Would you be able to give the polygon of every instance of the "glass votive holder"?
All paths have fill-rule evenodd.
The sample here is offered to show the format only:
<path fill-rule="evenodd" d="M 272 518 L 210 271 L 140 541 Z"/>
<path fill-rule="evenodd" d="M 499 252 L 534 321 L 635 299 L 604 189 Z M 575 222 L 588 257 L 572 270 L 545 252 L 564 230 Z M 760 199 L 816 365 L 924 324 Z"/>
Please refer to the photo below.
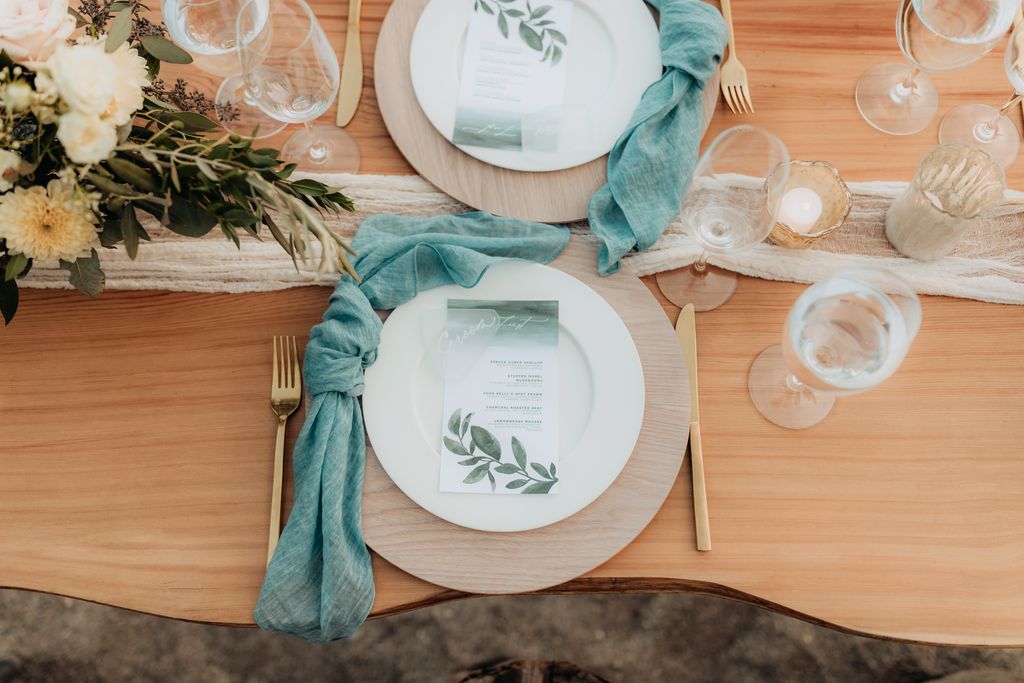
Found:
<path fill-rule="evenodd" d="M 961 143 L 950 143 L 938 146 L 925 156 L 912 183 L 891 205 L 886 216 L 886 236 L 890 243 L 905 256 L 924 261 L 939 259 L 949 254 L 961 238 L 982 215 L 1000 202 L 1006 189 L 1005 173 L 1002 166 L 982 149 Z"/>
<path fill-rule="evenodd" d="M 804 192 L 815 204 L 813 210 L 818 211 L 817 203 L 820 199 L 820 211 L 817 216 L 811 215 L 809 224 L 799 225 L 794 218 L 788 216 L 784 207 L 769 237 L 774 244 L 793 249 L 805 249 L 834 232 L 844 224 L 851 210 L 853 201 L 852 194 L 835 167 L 826 161 L 804 161 L 794 160 L 787 163 L 789 175 L 784 192 L 784 197 L 801 188 L 811 191 L 813 195 Z M 770 195 L 772 184 L 769 178 L 766 200 L 769 206 L 774 205 L 776 198 Z M 781 165 L 772 173 L 780 172 Z"/>

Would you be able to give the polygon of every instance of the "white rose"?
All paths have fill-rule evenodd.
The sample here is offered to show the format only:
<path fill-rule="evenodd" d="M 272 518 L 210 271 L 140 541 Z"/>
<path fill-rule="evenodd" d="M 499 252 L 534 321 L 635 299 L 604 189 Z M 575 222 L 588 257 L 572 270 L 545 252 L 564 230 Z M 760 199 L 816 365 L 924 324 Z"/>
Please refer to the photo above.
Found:
<path fill-rule="evenodd" d="M 23 168 L 25 163 L 21 156 L 16 153 L 9 150 L 0 150 L 0 193 L 6 192 L 13 188 L 15 182 L 21 174 Z"/>
<path fill-rule="evenodd" d="M 134 113 L 144 105 L 143 88 L 150 85 L 146 61 L 138 53 L 136 49 L 130 48 L 127 44 L 123 44 L 108 56 L 115 79 L 113 98 L 107 113 L 117 125 L 122 125 L 132 120 Z"/>
<path fill-rule="evenodd" d="M 95 114 L 88 114 L 72 111 L 61 116 L 59 122 L 57 136 L 72 162 L 79 164 L 97 163 L 109 158 L 118 141 L 115 126 L 110 122 L 105 121 Z"/>
<path fill-rule="evenodd" d="M 58 45 L 62 44 L 75 29 L 75 21 L 68 13 L 69 0 L 0 0 L 0 49 L 4 50 L 15 60 L 21 62 L 34 62 L 46 60 Z"/>
<path fill-rule="evenodd" d="M 4 90 L 3 97 L 3 104 L 10 112 L 20 112 L 29 108 L 32 104 L 33 89 L 28 83 L 19 80 L 9 83 Z"/>
<path fill-rule="evenodd" d="M 113 99 L 116 86 L 116 76 L 111 61 L 102 44 L 95 43 L 70 46 L 60 46 L 46 62 L 46 68 L 62 99 L 75 112 L 99 115 L 106 113 Z"/>

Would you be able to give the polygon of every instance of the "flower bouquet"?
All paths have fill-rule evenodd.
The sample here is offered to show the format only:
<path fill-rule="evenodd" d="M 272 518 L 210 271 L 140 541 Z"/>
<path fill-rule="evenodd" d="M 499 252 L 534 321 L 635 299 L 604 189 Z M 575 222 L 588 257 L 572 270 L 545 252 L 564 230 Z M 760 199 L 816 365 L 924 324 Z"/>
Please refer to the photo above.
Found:
<path fill-rule="evenodd" d="M 352 209 L 351 201 L 338 190 L 311 179 L 290 179 L 295 167 L 280 162 L 277 150 L 254 147 L 251 139 L 227 134 L 205 114 L 211 108 L 203 95 L 188 92 L 180 81 L 169 91 L 158 78 L 161 63 L 190 63 L 190 56 L 165 37 L 163 26 L 146 20 L 140 0 L 83 0 L 76 12 L 63 0 L 1 0 L 0 5 L 0 314 L 9 324 L 18 306 L 18 279 L 27 275 L 34 261 L 57 263 L 68 272 L 71 285 L 93 297 L 103 290 L 104 278 L 100 257 L 104 249 L 123 248 L 133 260 L 141 243 L 149 239 L 142 220 L 148 215 L 174 233 L 199 238 L 216 228 L 239 246 L 242 232 L 260 240 L 263 227 L 295 261 L 315 265 L 319 273 L 344 271 L 354 276 L 347 244 L 324 224 L 324 214 Z"/>

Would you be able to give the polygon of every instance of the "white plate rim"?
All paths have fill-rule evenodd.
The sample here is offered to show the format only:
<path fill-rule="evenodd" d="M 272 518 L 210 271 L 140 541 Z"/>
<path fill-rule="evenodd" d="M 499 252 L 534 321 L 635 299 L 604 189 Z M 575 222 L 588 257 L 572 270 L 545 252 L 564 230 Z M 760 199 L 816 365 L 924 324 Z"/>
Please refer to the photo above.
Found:
<path fill-rule="evenodd" d="M 552 172 L 576 167 L 593 161 L 607 154 L 627 126 L 645 90 L 661 76 L 662 68 L 658 27 L 646 3 L 641 0 L 573 0 L 578 3 L 585 4 L 609 26 L 617 58 L 615 75 L 596 114 L 609 117 L 622 124 L 607 127 L 616 133 L 595 141 L 593 146 L 572 154 L 539 154 L 461 145 L 456 147 L 471 156 L 491 165 L 521 172 Z M 410 72 L 414 93 L 426 117 L 446 140 L 452 142 L 458 88 L 457 67 L 458 60 L 457 47 L 470 15 L 471 0 L 431 0 L 421 14 L 413 34 L 410 52 Z"/>
<path fill-rule="evenodd" d="M 499 532 L 525 531 L 553 524 L 577 513 L 598 498 L 618 477 L 633 451 L 643 425 L 645 386 L 639 355 L 628 329 L 609 303 L 586 284 L 554 268 L 512 260 L 494 265 L 475 288 L 465 289 L 453 285 L 427 291 L 395 310 L 383 328 L 378 363 L 367 369 L 363 399 L 364 422 L 372 448 L 383 469 L 405 495 L 427 511 L 453 524 L 480 531 Z M 412 382 L 425 352 L 408 350 L 409 329 L 426 310 L 443 306 L 447 298 L 512 298 L 516 299 L 557 298 L 560 302 L 560 324 L 577 339 L 590 364 L 594 401 L 585 433 L 558 465 L 562 483 L 560 493 L 548 496 L 526 496 L 456 493 L 441 493 L 438 489 L 440 423 L 435 444 L 420 432 Z M 606 456 L 597 461 L 597 473 L 589 480 L 579 479 L 581 457 L 572 457 L 579 450 L 588 448 Z M 395 424 L 409 424 L 409 429 L 394 429 Z M 518 292 L 514 296 L 497 292 Z"/>

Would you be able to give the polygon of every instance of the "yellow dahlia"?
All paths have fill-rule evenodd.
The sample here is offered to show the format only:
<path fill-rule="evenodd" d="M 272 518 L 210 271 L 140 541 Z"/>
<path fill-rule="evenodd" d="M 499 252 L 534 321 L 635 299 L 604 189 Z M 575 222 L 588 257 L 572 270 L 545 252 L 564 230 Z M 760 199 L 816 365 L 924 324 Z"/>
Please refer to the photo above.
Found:
<path fill-rule="evenodd" d="M 39 186 L 25 188 L 19 187 L 8 193 L 0 195 L 0 238 L 5 240 L 9 252 L 23 254 L 30 258 L 46 262 L 62 259 L 70 261 L 89 254 L 90 250 L 99 240 L 93 214 L 79 196 L 80 192 L 75 184 L 59 180 L 52 180 L 46 188 Z"/>

